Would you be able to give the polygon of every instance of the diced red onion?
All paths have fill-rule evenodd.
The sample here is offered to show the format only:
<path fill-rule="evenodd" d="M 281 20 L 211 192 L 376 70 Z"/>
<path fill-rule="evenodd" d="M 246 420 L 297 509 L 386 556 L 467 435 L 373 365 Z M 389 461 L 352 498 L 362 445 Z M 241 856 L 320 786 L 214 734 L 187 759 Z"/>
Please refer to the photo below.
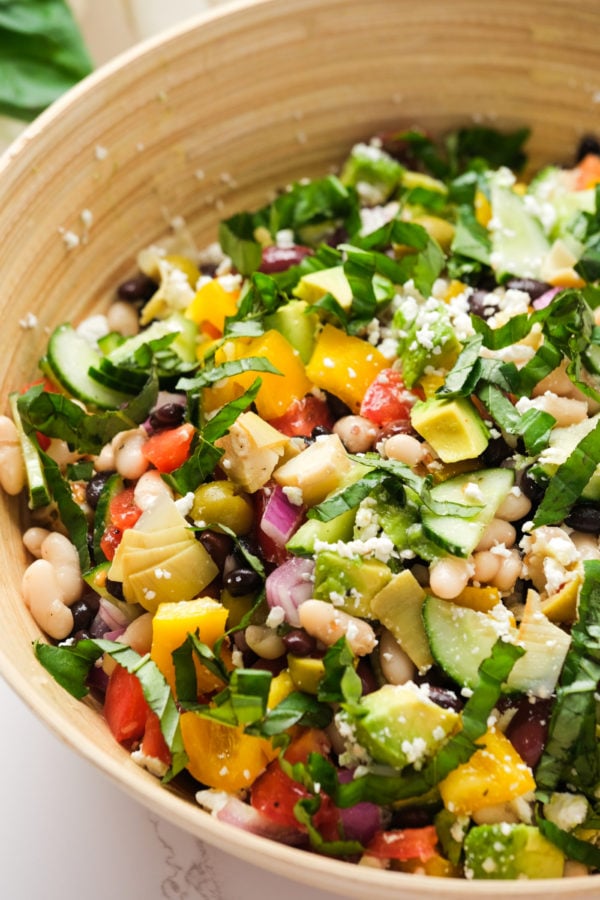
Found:
<path fill-rule="evenodd" d="M 340 817 L 343 825 L 345 838 L 349 840 L 357 840 L 364 846 L 368 845 L 374 836 L 382 828 L 382 820 L 380 807 L 373 803 L 366 801 L 362 801 L 349 808 L 339 809 Z M 349 770 L 340 770 L 338 776 L 341 783 L 346 783 L 352 780 L 354 774 Z"/>
<path fill-rule="evenodd" d="M 305 601 L 311 598 L 313 591 L 314 561 L 298 557 L 292 557 L 269 574 L 265 583 L 267 603 L 271 609 L 279 607 L 284 610 L 286 622 L 297 628 L 300 624 L 298 613 L 298 607 Z"/>
<path fill-rule="evenodd" d="M 279 546 L 283 546 L 290 538 L 300 523 L 304 515 L 304 508 L 290 502 L 280 485 L 275 485 L 267 501 L 260 523 L 260 528 L 262 532 Z"/>
<path fill-rule="evenodd" d="M 306 842 L 306 836 L 298 830 L 280 825 L 271 821 L 258 811 L 238 798 L 231 795 L 220 808 L 216 809 L 214 815 L 220 821 L 230 824 L 247 832 L 269 838 L 288 845 L 298 845 Z"/>
<path fill-rule="evenodd" d="M 553 287 L 545 292 L 533 301 L 532 305 L 535 310 L 539 310 L 548 306 L 554 298 L 562 289 L 558 287 Z"/>
<path fill-rule="evenodd" d="M 107 626 L 109 630 L 113 631 L 119 629 L 124 630 L 129 623 L 125 615 L 114 604 L 102 597 L 101 596 L 98 614 Z"/>

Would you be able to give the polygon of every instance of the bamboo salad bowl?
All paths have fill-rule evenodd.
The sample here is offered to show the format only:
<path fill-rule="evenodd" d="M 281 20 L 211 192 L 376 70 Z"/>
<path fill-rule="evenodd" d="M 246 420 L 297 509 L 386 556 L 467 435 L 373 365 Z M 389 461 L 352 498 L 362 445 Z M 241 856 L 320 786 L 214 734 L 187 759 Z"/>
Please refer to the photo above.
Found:
<path fill-rule="evenodd" d="M 341 160 L 351 144 L 387 128 L 419 125 L 437 135 L 455 126 L 479 122 L 499 128 L 532 127 L 528 150 L 532 164 L 571 161 L 580 137 L 598 128 L 600 105 L 599 0 L 487 0 L 422 0 L 244 0 L 193 20 L 131 50 L 86 79 L 35 121 L 0 159 L 0 228 L 2 352 L 0 359 L 2 412 L 7 412 L 7 394 L 36 377 L 36 367 L 52 327 L 106 306 L 117 284 L 133 273 L 136 252 L 165 235 L 173 218 L 184 217 L 199 246 L 214 241 L 219 220 L 235 212 L 258 207 L 290 180 L 326 173 Z M 114 740 L 93 700 L 76 701 L 49 678 L 34 657 L 31 643 L 41 635 L 20 597 L 20 582 L 27 561 L 20 537 L 27 520 L 27 509 L 15 499 L 1 504 L 0 673 L 33 711 L 70 746 L 137 800 L 192 834 L 264 869 L 349 898 L 422 900 L 434 893 L 441 898 L 598 898 L 600 885 L 595 878 L 522 882 L 468 882 L 375 870 L 313 855 L 234 829 L 203 812 L 191 797 L 181 796 L 138 767 Z"/>

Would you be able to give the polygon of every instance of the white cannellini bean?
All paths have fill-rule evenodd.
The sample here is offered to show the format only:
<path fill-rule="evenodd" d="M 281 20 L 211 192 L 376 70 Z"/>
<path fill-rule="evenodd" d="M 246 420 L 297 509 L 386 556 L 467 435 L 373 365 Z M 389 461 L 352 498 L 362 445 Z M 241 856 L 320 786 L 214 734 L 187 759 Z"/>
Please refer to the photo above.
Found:
<path fill-rule="evenodd" d="M 63 440 L 52 438 L 46 450 L 46 454 L 52 458 L 61 469 L 65 469 L 67 465 L 74 463 L 82 456 L 78 453 L 70 450 L 68 444 Z"/>
<path fill-rule="evenodd" d="M 496 512 L 496 518 L 512 522 L 525 518 L 530 512 L 532 504 L 530 499 L 516 486 L 509 493 Z"/>
<path fill-rule="evenodd" d="M 336 422 L 333 428 L 333 432 L 337 434 L 347 450 L 351 453 L 362 453 L 368 451 L 374 446 L 378 439 L 380 432 L 379 428 L 367 418 L 357 415 L 349 415 L 341 418 Z"/>
<path fill-rule="evenodd" d="M 384 628 L 380 636 L 379 651 L 379 660 L 383 676 L 390 684 L 403 684 L 411 680 L 415 676 L 416 668 L 412 661 L 389 630 Z"/>
<path fill-rule="evenodd" d="M 311 635 L 327 646 L 331 646 L 342 637 L 346 638 L 353 653 L 359 656 L 365 655 L 371 652 L 377 644 L 377 640 L 374 630 L 366 621 L 350 615 L 336 608 L 329 602 L 313 599 L 309 599 L 300 605 L 298 611 L 301 626 Z"/>
<path fill-rule="evenodd" d="M 112 444 L 114 455 L 116 471 L 124 478 L 130 480 L 136 480 L 149 468 L 149 462 L 142 452 L 142 447 L 149 438 L 144 428 L 141 427 L 122 432 L 114 438 Z"/>
<path fill-rule="evenodd" d="M 521 576 L 522 570 L 522 561 L 518 550 L 512 549 L 508 555 L 501 557 L 501 563 L 498 572 L 491 581 L 491 584 L 503 592 L 508 592 L 513 589 L 517 580 Z"/>
<path fill-rule="evenodd" d="M 23 535 L 23 544 L 30 553 L 37 558 L 41 558 L 42 554 L 42 545 L 46 537 L 48 537 L 51 532 L 47 529 L 37 526 L 33 526 L 26 530 Z"/>
<path fill-rule="evenodd" d="M 589 876 L 589 868 L 583 863 L 573 860 L 567 859 L 564 864 L 563 877 L 565 878 L 576 877 Z"/>
<path fill-rule="evenodd" d="M 516 823 L 520 821 L 518 816 L 509 802 L 502 804 L 497 804 L 484 807 L 476 811 L 472 815 L 473 820 L 477 825 L 486 824 L 498 824 L 503 822 L 512 823 Z"/>
<path fill-rule="evenodd" d="M 244 632 L 244 638 L 249 648 L 261 658 L 271 660 L 277 659 L 284 655 L 286 648 L 285 644 L 281 638 L 274 629 L 264 625 L 249 625 Z"/>
<path fill-rule="evenodd" d="M 34 619 L 41 629 L 50 637 L 56 640 L 61 640 L 65 638 L 71 633 L 73 626 L 73 616 L 70 609 L 64 604 L 62 589 L 58 581 L 55 570 L 51 563 L 43 559 L 36 559 L 25 571 L 22 582 L 22 592 L 24 600 Z"/>
<path fill-rule="evenodd" d="M 514 545 L 516 538 L 516 528 L 509 522 L 499 518 L 494 518 L 486 528 L 476 548 L 476 551 L 488 550 L 494 546 L 502 544 L 508 548 Z"/>
<path fill-rule="evenodd" d="M 157 497 L 164 495 L 173 498 L 173 492 L 163 479 L 157 470 L 152 469 L 143 473 L 134 487 L 134 503 L 143 511 L 147 511 L 154 503 Z"/>
<path fill-rule="evenodd" d="M 430 588 L 434 594 L 442 599 L 454 599 L 464 590 L 473 572 L 473 565 L 472 561 L 455 557 L 445 557 L 433 562 L 430 568 Z"/>
<path fill-rule="evenodd" d="M 474 566 L 473 579 L 483 585 L 490 583 L 498 573 L 501 565 L 501 557 L 497 554 L 493 553 L 487 549 L 483 551 L 477 552 L 473 555 L 473 562 Z"/>
<path fill-rule="evenodd" d="M 407 434 L 395 434 L 388 438 L 383 445 L 383 450 L 386 457 L 403 463 L 411 467 L 418 465 L 424 459 L 427 454 L 427 448 L 423 443 L 411 435 Z"/>
<path fill-rule="evenodd" d="M 12 496 L 18 495 L 24 488 L 26 481 L 26 472 L 18 432 L 14 423 L 8 416 L 0 415 L 0 484 L 5 492 Z"/>
<path fill-rule="evenodd" d="M 153 617 L 151 613 L 147 612 L 139 616 L 130 623 L 120 637 L 119 641 L 129 646 L 141 656 L 150 652 L 153 634 L 152 629 L 152 623 Z"/>
<path fill-rule="evenodd" d="M 110 472 L 115 471 L 115 454 L 111 443 L 104 445 L 99 455 L 94 458 L 94 469 L 98 472 Z"/>
<path fill-rule="evenodd" d="M 116 331 L 127 337 L 136 335 L 139 331 L 139 316 L 135 307 L 131 304 L 124 301 L 117 300 L 111 304 L 106 314 L 107 322 L 110 331 Z"/>
<path fill-rule="evenodd" d="M 81 576 L 78 553 L 75 547 L 68 538 L 56 532 L 52 532 L 46 537 L 41 546 L 42 558 L 48 561 L 52 566 L 62 593 L 62 600 L 68 607 L 81 598 L 83 583 Z"/>
<path fill-rule="evenodd" d="M 574 531 L 570 534 L 570 538 L 576 548 L 581 560 L 594 559 L 600 559 L 600 548 L 598 536 L 587 533 Z"/>

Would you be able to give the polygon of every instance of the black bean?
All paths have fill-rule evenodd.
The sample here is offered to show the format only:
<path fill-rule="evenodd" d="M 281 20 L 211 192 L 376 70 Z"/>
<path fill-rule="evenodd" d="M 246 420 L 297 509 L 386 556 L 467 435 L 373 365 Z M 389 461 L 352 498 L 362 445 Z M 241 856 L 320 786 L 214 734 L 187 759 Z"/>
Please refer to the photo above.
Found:
<path fill-rule="evenodd" d="M 578 531 L 594 534 L 600 534 L 600 506 L 592 504 L 581 504 L 574 506 L 569 515 L 565 520 L 565 524 Z"/>
<path fill-rule="evenodd" d="M 546 490 L 547 484 L 542 481 L 535 478 L 529 469 L 528 469 L 518 477 L 518 485 L 525 495 L 531 500 L 534 505 L 539 504 L 543 498 Z"/>
<path fill-rule="evenodd" d="M 225 561 L 230 554 L 232 549 L 232 538 L 226 534 L 209 530 L 205 530 L 196 533 L 197 538 L 211 557 L 220 570 L 224 568 Z"/>
<path fill-rule="evenodd" d="M 423 806 L 414 806 L 416 807 L 401 808 L 394 811 L 392 819 L 392 825 L 394 829 L 415 828 L 420 828 L 428 825 L 431 821 L 431 815 L 427 808 Z"/>
<path fill-rule="evenodd" d="M 314 440 L 318 437 L 326 435 L 331 434 L 331 430 L 323 425 L 318 425 L 313 428 L 310 436 L 310 440 Z"/>
<path fill-rule="evenodd" d="M 389 422 L 380 430 L 379 440 L 382 441 L 397 434 L 407 434 L 413 436 L 417 435 L 411 424 L 410 420 L 402 419 Z"/>
<path fill-rule="evenodd" d="M 93 597 L 80 599 L 70 606 L 71 612 L 73 616 L 73 632 L 82 631 L 87 631 L 91 624 L 98 610 L 99 604 L 97 597 Z"/>
<path fill-rule="evenodd" d="M 506 287 L 508 288 L 522 291 L 528 294 L 532 300 L 535 300 L 552 288 L 552 285 L 545 282 L 529 278 L 513 278 L 506 282 Z"/>
<path fill-rule="evenodd" d="M 120 581 L 112 580 L 107 577 L 105 584 L 106 589 L 110 595 L 116 599 L 123 601 L 125 600 L 123 590 L 123 583 Z"/>
<path fill-rule="evenodd" d="M 512 456 L 514 451 L 506 442 L 502 436 L 491 439 L 483 455 L 483 461 L 487 467 L 494 467 L 499 466 L 503 463 L 507 463 Z M 503 467 L 510 467 L 506 465 Z"/>
<path fill-rule="evenodd" d="M 330 411 L 335 421 L 347 415 L 351 414 L 351 410 L 341 399 L 330 393 L 326 392 L 327 403 Z"/>
<path fill-rule="evenodd" d="M 86 502 L 92 509 L 96 508 L 98 501 L 106 483 L 113 473 L 111 472 L 99 472 L 94 474 L 86 486 Z"/>
<path fill-rule="evenodd" d="M 575 159 L 576 163 L 579 163 L 587 154 L 594 154 L 600 156 L 600 141 L 593 135 L 585 135 L 580 141 L 577 148 Z"/>
<path fill-rule="evenodd" d="M 158 284 L 151 278 L 143 273 L 139 274 L 128 280 L 120 284 L 117 290 L 117 294 L 120 299 L 130 302 L 145 302 L 151 298 L 158 288 Z"/>
<path fill-rule="evenodd" d="M 262 261 L 260 267 L 260 271 L 267 274 L 272 274 L 282 272 L 288 270 L 291 266 L 298 265 L 306 255 L 313 253 L 309 248 L 299 245 L 294 245 L 287 247 L 280 247 L 273 245 L 264 248 L 262 252 Z"/>
<path fill-rule="evenodd" d="M 149 421 L 151 428 L 156 431 L 165 428 L 176 427 L 184 422 L 186 408 L 184 404 L 176 402 L 168 402 L 157 408 L 150 414 Z"/>
<path fill-rule="evenodd" d="M 300 657 L 308 657 L 313 655 L 316 650 L 317 644 L 315 638 L 310 635 L 301 628 L 296 628 L 291 630 L 286 634 L 281 637 L 288 651 L 295 656 Z"/>
<path fill-rule="evenodd" d="M 486 319 L 490 317 L 496 313 L 499 307 L 499 300 L 491 293 L 481 289 L 477 289 L 469 295 L 468 300 L 469 311 L 473 314 L 481 318 Z"/>
<path fill-rule="evenodd" d="M 232 570 L 224 577 L 223 582 L 224 586 L 232 596 L 240 596 L 251 593 L 259 588 L 262 583 L 262 579 L 260 575 L 252 569 L 246 568 L 237 568 Z"/>

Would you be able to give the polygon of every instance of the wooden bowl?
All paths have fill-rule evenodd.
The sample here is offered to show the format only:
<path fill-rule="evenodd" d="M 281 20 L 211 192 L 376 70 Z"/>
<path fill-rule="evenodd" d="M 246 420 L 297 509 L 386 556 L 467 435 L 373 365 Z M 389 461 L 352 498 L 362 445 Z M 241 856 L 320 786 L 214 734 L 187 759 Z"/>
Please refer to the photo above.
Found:
<path fill-rule="evenodd" d="M 533 129 L 529 147 L 533 164 L 571 161 L 578 139 L 596 127 L 600 108 L 600 6 L 596 0 L 580 0 L 576 5 L 556 0 L 428 0 L 418 3 L 404 0 L 265 0 L 238 4 L 203 17 L 131 51 L 87 79 L 30 126 L 0 161 L 0 217 L 2 360 L 0 365 L 1 397 L 33 378 L 50 329 L 61 322 L 78 319 L 107 303 L 116 284 L 133 271 L 136 251 L 164 235 L 172 218 L 183 215 L 201 245 L 214 240 L 218 221 L 226 214 L 260 205 L 290 179 L 324 173 L 338 162 L 352 143 L 385 128 L 418 124 L 435 133 L 475 120 L 501 128 L 528 125 Z M 19 595 L 26 560 L 20 537 L 28 512 L 13 500 L 0 511 L 2 589 L 0 608 L 0 671 L 26 703 L 69 744 L 143 804 L 197 836 L 266 869 L 347 897 L 397 898 L 454 897 L 469 898 L 598 897 L 598 880 L 473 883 L 378 871 L 314 856 L 238 831 L 215 820 L 137 767 L 114 741 L 93 702 L 75 702 L 46 675 L 35 660 L 30 643 L 40 636 Z"/>

